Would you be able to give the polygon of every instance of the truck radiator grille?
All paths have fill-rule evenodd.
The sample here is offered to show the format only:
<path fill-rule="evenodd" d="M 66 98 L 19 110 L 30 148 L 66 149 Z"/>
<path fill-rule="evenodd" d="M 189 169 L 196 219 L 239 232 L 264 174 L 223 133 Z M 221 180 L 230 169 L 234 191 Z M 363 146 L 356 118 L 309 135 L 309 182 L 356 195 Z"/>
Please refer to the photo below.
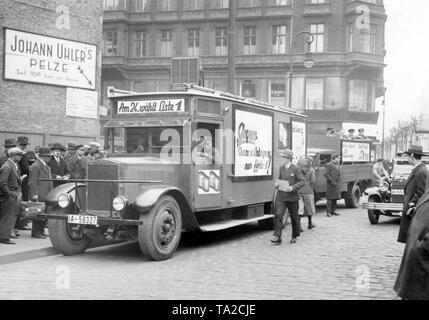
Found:
<path fill-rule="evenodd" d="M 103 211 L 110 211 L 112 199 L 112 194 L 115 198 L 118 194 L 118 184 L 104 183 L 99 183 L 89 182 L 87 189 L 87 206 L 88 210 Z M 119 174 L 117 165 L 88 165 L 88 179 L 103 180 L 118 180 L 118 174 Z"/>

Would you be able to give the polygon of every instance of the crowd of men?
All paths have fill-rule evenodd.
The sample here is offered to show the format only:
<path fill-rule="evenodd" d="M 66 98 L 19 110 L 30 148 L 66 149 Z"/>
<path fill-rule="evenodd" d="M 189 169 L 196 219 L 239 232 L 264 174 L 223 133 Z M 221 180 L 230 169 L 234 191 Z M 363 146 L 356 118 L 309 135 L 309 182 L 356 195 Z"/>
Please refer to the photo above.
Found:
<path fill-rule="evenodd" d="M 346 130 L 343 129 L 339 131 L 336 131 L 332 128 L 327 128 L 326 132 L 326 136 L 331 137 L 335 137 L 343 139 L 356 140 L 354 139 L 361 140 L 366 140 L 370 139 L 366 136 L 365 131 L 363 128 L 358 129 L 358 134 L 356 134 L 356 130 L 354 129 L 349 129 L 347 133 Z"/>
<path fill-rule="evenodd" d="M 20 136 L 16 139 L 12 138 L 6 139 L 3 146 L 5 150 L 0 157 L 0 244 L 16 244 L 12 239 L 17 239 L 20 235 L 19 230 L 30 230 L 28 223 L 21 215 L 21 207 L 22 201 L 45 202 L 49 191 L 70 179 L 85 179 L 87 163 L 108 156 L 99 143 L 93 142 L 88 145 L 79 144 L 71 142 L 66 146 L 60 143 L 53 143 L 47 146 L 36 146 L 33 151 L 26 151 L 29 144 L 28 138 Z M 33 238 L 44 239 L 48 236 L 45 232 L 45 221 L 32 221 L 31 234 Z M 39 179 L 52 180 L 54 181 L 43 181 Z"/>

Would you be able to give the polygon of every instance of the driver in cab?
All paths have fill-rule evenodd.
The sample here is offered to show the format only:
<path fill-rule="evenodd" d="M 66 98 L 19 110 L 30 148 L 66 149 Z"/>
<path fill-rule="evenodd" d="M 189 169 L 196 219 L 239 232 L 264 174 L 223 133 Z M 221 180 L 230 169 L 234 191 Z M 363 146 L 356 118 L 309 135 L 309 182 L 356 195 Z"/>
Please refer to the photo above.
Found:
<path fill-rule="evenodd" d="M 382 159 L 378 159 L 376 163 L 373 166 L 373 173 L 377 183 L 379 183 L 385 178 L 389 178 L 389 174 L 386 169 L 385 169 L 383 164 L 384 160 Z"/>

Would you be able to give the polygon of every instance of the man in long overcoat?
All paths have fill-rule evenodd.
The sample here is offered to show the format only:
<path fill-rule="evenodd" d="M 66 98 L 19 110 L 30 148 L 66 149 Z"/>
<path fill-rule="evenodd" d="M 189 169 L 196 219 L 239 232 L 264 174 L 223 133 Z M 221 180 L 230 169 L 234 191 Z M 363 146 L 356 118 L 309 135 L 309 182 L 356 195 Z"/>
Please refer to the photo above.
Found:
<path fill-rule="evenodd" d="M 408 157 L 408 161 L 414 167 L 406 183 L 404 190 L 403 209 L 403 213 L 401 217 L 401 222 L 398 237 L 398 242 L 405 243 L 407 242 L 408 231 L 412 218 L 406 214 L 409 209 L 415 207 L 419 199 L 425 192 L 427 188 L 427 180 L 429 176 L 429 172 L 424 163 L 421 162 L 423 151 L 421 146 L 411 146 L 405 153 Z"/>
<path fill-rule="evenodd" d="M 32 201 L 41 202 L 47 202 L 47 194 L 53 189 L 53 185 L 52 181 L 39 181 L 39 179 L 52 179 L 51 170 L 47 163 L 51 158 L 52 156 L 50 148 L 46 147 L 41 147 L 39 150 L 39 156 L 35 163 L 30 167 L 29 186 L 29 196 Z M 42 239 L 46 238 L 44 231 L 46 222 L 33 220 L 32 229 L 32 237 Z"/>
<path fill-rule="evenodd" d="M 398 295 L 404 299 L 413 300 L 429 300 L 429 189 L 420 199 L 417 205 L 415 215 L 410 225 L 407 243 L 400 268 L 394 288 Z"/>
<path fill-rule="evenodd" d="M 14 227 L 21 202 L 21 178 L 19 170 L 18 163 L 20 161 L 22 153 L 23 153 L 21 149 L 14 147 L 8 150 L 8 158 L 7 160 L 0 169 L 0 243 L 7 244 L 16 244 L 10 240 Z"/>
<path fill-rule="evenodd" d="M 21 149 L 23 152 L 20 162 L 18 164 L 22 178 L 22 183 L 21 187 L 22 191 L 22 201 L 29 201 L 28 191 L 28 187 L 29 167 L 30 167 L 26 149 L 29 144 L 28 138 L 22 136 L 17 138 L 17 147 Z M 31 230 L 27 225 L 27 221 L 22 219 L 19 215 L 16 223 L 15 228 L 19 230 Z"/>
<path fill-rule="evenodd" d="M 341 156 L 336 153 L 332 155 L 332 161 L 326 165 L 326 169 L 325 176 L 327 180 L 327 188 L 326 192 L 327 204 L 327 216 L 330 217 L 333 215 L 336 216 L 340 215 L 336 212 L 337 204 L 337 200 L 341 200 L 341 179 L 342 173 L 340 163 Z"/>
<path fill-rule="evenodd" d="M 67 167 L 66 162 L 61 156 L 61 152 L 65 150 L 64 146 L 60 143 L 54 143 L 51 149 L 53 152 L 53 156 L 49 162 L 48 163 L 51 169 L 51 172 L 53 179 L 57 179 L 62 180 L 66 179 L 69 175 L 69 171 Z M 66 182 L 56 181 L 53 185 L 54 188 Z"/>
<path fill-rule="evenodd" d="M 84 154 L 84 145 L 80 144 L 75 147 L 75 151 L 73 155 L 66 161 L 67 167 L 69 170 L 70 175 L 71 179 L 85 179 L 86 177 L 86 169 L 87 161 L 83 154 Z"/>

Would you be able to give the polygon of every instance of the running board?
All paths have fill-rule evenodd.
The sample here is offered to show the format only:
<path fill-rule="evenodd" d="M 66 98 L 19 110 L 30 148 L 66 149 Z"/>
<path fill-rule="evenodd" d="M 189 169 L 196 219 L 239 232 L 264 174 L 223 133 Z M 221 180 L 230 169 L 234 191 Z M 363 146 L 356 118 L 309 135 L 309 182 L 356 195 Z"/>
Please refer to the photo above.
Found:
<path fill-rule="evenodd" d="M 254 222 L 258 222 L 257 221 L 269 219 L 274 217 L 274 215 L 265 215 L 263 216 L 251 219 L 234 219 L 226 221 L 220 221 L 200 226 L 200 230 L 203 232 L 210 232 L 223 230 Z"/>

